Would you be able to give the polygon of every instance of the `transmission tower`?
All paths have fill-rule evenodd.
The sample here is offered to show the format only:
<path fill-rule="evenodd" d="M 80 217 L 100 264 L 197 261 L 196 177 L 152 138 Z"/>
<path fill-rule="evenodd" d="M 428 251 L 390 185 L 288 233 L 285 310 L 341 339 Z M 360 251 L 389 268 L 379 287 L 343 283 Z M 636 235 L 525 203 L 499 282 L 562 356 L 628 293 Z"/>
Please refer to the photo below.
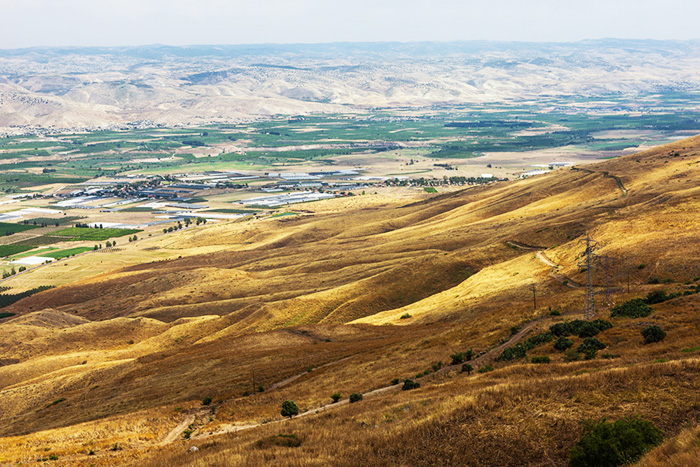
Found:
<path fill-rule="evenodd" d="M 587 277 L 585 302 L 584 313 L 585 318 L 589 320 L 595 318 L 595 292 L 593 286 L 593 269 L 597 266 L 595 265 L 597 256 L 593 251 L 598 247 L 598 243 L 587 234 L 586 239 L 580 241 L 585 244 L 586 248 L 584 254 L 584 260 L 578 263 L 578 266 L 586 269 Z"/>

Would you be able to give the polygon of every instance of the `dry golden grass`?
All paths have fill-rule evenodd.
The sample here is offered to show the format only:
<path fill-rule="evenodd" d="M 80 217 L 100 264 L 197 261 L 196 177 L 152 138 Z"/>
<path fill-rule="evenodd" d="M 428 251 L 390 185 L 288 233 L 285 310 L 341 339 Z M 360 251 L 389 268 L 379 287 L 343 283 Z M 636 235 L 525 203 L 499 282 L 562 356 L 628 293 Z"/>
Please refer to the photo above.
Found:
<path fill-rule="evenodd" d="M 316 415 L 278 423 L 280 402 L 290 398 L 311 411 L 330 403 L 331 393 L 367 392 L 388 386 L 391 379 L 412 377 L 462 350 L 487 351 L 510 337 L 510 328 L 536 319 L 528 337 L 561 320 L 580 317 L 583 289 L 565 286 L 563 277 L 580 283 L 581 238 L 588 232 L 601 243 L 600 252 L 622 258 L 615 269 L 613 297 L 617 302 L 655 290 L 687 291 L 700 272 L 696 257 L 700 200 L 699 137 L 641 154 L 544 176 L 428 197 L 403 190 L 391 198 L 368 195 L 304 206 L 315 212 L 298 216 L 226 222 L 134 244 L 122 261 L 104 253 L 99 268 L 81 263 L 76 282 L 27 298 L 6 309 L 20 316 L 0 323 L 0 449 L 5 463 L 32 462 L 45 446 L 59 455 L 58 465 L 361 465 L 564 465 L 583 418 L 618 417 L 638 413 L 652 419 L 669 437 L 681 436 L 650 455 L 649 463 L 660 450 L 681 460 L 694 449 L 681 428 L 700 422 L 696 390 L 699 381 L 700 298 L 693 294 L 658 305 L 648 319 L 613 319 L 615 327 L 598 336 L 616 358 L 567 363 L 548 343 L 528 353 L 552 358 L 552 364 L 495 363 L 496 371 L 468 377 L 451 368 L 424 376 L 419 391 L 377 393 L 358 404 L 340 405 Z M 158 442 L 187 417 L 193 417 L 196 437 L 230 426 L 270 422 L 245 431 L 157 447 Z M 254 447 L 256 441 L 280 433 L 297 433 L 303 440 L 300 448 Z M 659 344 L 643 345 L 639 330 L 650 323 L 662 325 L 669 336 Z M 508 246 L 508 242 L 541 247 L 556 266 L 557 275 L 531 250 Z M 197 408 L 204 397 L 214 398 L 214 414 Z M 673 279 L 672 285 L 647 285 L 653 276 Z M 275 385 L 271 390 L 244 398 L 244 392 Z M 537 287 L 538 307 L 533 310 L 530 285 Z M 193 443 L 203 448 L 196 455 L 184 452 Z M 91 442 L 97 447 L 95 457 L 83 453 Z M 107 451 L 113 442 L 125 445 L 123 451 Z M 558 317 L 548 315 L 554 307 L 567 314 Z M 632 295 L 624 294 L 629 276 Z M 493 361 L 494 352 L 477 365 Z"/>

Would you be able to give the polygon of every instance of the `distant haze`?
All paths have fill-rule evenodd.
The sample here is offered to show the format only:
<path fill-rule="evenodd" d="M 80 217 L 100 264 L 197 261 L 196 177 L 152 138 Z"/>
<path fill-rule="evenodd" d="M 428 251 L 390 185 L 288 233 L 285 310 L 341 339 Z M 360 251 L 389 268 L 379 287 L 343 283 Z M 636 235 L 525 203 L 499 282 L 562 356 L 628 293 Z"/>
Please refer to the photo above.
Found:
<path fill-rule="evenodd" d="M 464 40 L 539 41 L 574 41 L 607 37 L 651 39 L 692 39 L 698 37 L 697 20 L 700 16 L 700 3 L 696 0 L 588 0 L 584 2 L 561 0 L 499 0 L 485 1 L 463 0 L 256 0 L 0 0 L 2 23 L 0 30 L 0 49 L 40 46 L 106 46 L 152 44 L 184 45 L 193 44 L 309 43 L 350 41 L 441 41 Z"/>

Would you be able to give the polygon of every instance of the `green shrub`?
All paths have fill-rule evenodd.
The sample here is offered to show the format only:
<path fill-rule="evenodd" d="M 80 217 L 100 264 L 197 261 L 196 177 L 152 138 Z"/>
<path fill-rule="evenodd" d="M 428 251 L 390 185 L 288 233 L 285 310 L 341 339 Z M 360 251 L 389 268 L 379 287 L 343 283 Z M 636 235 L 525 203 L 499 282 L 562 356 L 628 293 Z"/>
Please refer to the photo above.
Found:
<path fill-rule="evenodd" d="M 660 284 L 661 282 L 660 278 L 658 277 L 651 277 L 647 280 L 647 284 Z"/>
<path fill-rule="evenodd" d="M 607 347 L 604 343 L 593 337 L 587 337 L 576 349 L 576 351 L 585 355 L 585 359 L 588 360 L 592 359 L 595 357 L 598 350 L 601 350 Z"/>
<path fill-rule="evenodd" d="M 401 315 L 400 318 L 401 319 L 409 319 L 413 316 L 408 313 L 404 313 L 406 314 Z"/>
<path fill-rule="evenodd" d="M 531 363 L 538 364 L 547 364 L 551 362 L 551 361 L 550 357 L 546 356 L 542 356 L 538 357 L 532 357 L 531 359 Z"/>
<path fill-rule="evenodd" d="M 613 324 L 609 321 L 604 320 L 600 319 L 597 319 L 593 321 L 590 322 L 597 327 L 600 332 L 603 332 L 613 327 Z M 578 337 L 586 337 L 584 336 L 578 335 L 580 336 Z"/>
<path fill-rule="evenodd" d="M 554 336 L 561 337 L 566 337 L 570 335 L 575 335 L 583 338 L 588 337 L 592 337 L 612 327 L 612 323 L 611 322 L 599 319 L 594 321 L 576 320 L 555 324 L 550 327 L 550 331 Z"/>
<path fill-rule="evenodd" d="M 212 398 L 210 397 L 205 397 L 202 401 L 202 405 L 207 406 L 211 404 L 212 402 Z"/>
<path fill-rule="evenodd" d="M 571 467 L 612 467 L 631 464 L 638 460 L 643 454 L 663 441 L 663 433 L 650 422 L 638 417 L 631 417 L 607 423 L 604 419 L 599 422 L 584 422 L 584 428 L 581 438 L 571 450 L 570 463 Z"/>
<path fill-rule="evenodd" d="M 340 393 L 335 393 L 330 396 L 333 402 L 333 403 L 337 403 L 341 398 L 342 397 Z"/>
<path fill-rule="evenodd" d="M 486 373 L 494 370 L 494 368 L 490 365 L 487 365 L 483 366 L 478 369 L 478 373 Z"/>
<path fill-rule="evenodd" d="M 659 342 L 666 337 L 666 332 L 660 327 L 656 325 L 646 326 L 641 332 L 644 339 L 645 344 Z"/>
<path fill-rule="evenodd" d="M 392 379 L 390 383 L 391 385 L 395 385 L 399 384 L 400 380 L 399 378 L 396 378 Z"/>
<path fill-rule="evenodd" d="M 541 333 L 531 337 L 524 342 L 524 346 L 526 350 L 530 350 L 535 347 L 542 344 L 550 342 L 554 339 L 554 335 L 549 331 L 547 332 Z"/>
<path fill-rule="evenodd" d="M 363 395 L 359 393 L 352 393 L 349 397 L 349 402 L 352 403 L 353 403 L 364 400 L 363 399 Z"/>
<path fill-rule="evenodd" d="M 467 372 L 468 375 L 470 375 L 473 370 L 473 366 L 472 365 L 468 363 L 464 363 L 461 368 L 461 372 Z"/>
<path fill-rule="evenodd" d="M 617 354 L 607 353 L 602 353 L 600 357 L 604 359 L 613 359 L 618 358 L 621 356 Z"/>
<path fill-rule="evenodd" d="M 611 310 L 611 316 L 613 317 L 618 316 L 636 318 L 649 316 L 654 311 L 642 298 L 636 298 L 615 306 Z"/>
<path fill-rule="evenodd" d="M 509 361 L 526 357 L 526 350 L 523 344 L 519 343 L 515 345 L 504 350 L 496 359 L 496 361 Z"/>
<path fill-rule="evenodd" d="M 285 400 L 282 404 L 281 413 L 282 416 L 291 418 L 295 415 L 299 415 L 299 409 L 297 405 L 293 401 L 289 400 Z"/>
<path fill-rule="evenodd" d="M 463 352 L 459 352 L 449 356 L 452 360 L 451 364 L 453 365 L 460 364 L 466 361 L 470 361 L 474 356 L 474 351 L 470 349 Z"/>
<path fill-rule="evenodd" d="M 646 304 L 650 305 L 655 304 L 661 303 L 672 299 L 677 297 L 681 295 L 680 293 L 674 293 L 668 294 L 664 289 L 649 292 L 644 300 Z"/>
<path fill-rule="evenodd" d="M 558 350 L 559 351 L 564 351 L 568 349 L 574 345 L 573 341 L 565 337 L 559 337 L 554 343 L 553 345 L 554 349 Z"/>
<path fill-rule="evenodd" d="M 577 347 L 577 352 L 584 353 L 590 349 L 601 350 L 607 347 L 607 345 L 597 339 L 593 337 L 589 337 L 584 339 L 582 343 Z"/>
<path fill-rule="evenodd" d="M 410 379 L 405 379 L 401 388 L 402 391 L 405 391 L 415 389 L 420 387 L 420 383 L 412 380 Z"/>
<path fill-rule="evenodd" d="M 442 360 L 432 364 L 431 367 L 434 373 L 435 372 L 436 372 L 442 368 L 443 364 Z"/>

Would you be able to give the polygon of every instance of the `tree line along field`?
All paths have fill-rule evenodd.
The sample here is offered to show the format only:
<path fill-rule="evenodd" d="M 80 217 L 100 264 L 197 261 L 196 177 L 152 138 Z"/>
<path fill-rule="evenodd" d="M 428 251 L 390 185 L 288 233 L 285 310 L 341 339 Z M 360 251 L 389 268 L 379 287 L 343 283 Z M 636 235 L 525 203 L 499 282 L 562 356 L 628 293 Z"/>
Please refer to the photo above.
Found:
<path fill-rule="evenodd" d="M 252 165 L 261 169 L 279 164 L 318 161 L 355 153 L 376 154 L 409 146 L 422 148 L 426 156 L 438 158 L 470 158 L 494 151 L 517 152 L 572 146 L 580 151 L 609 152 L 634 147 L 649 141 L 667 141 L 678 132 L 700 130 L 700 114 L 694 111 L 676 109 L 684 100 L 653 96 L 653 110 L 638 113 L 624 112 L 625 107 L 640 100 L 617 97 L 613 108 L 607 101 L 597 108 L 581 112 L 572 112 L 566 107 L 573 102 L 555 100 L 532 104 L 439 108 L 420 114 L 410 111 L 381 111 L 365 114 L 297 116 L 248 123 L 215 125 L 197 128 L 169 129 L 160 128 L 56 134 L 40 137 L 26 135 L 0 138 L 0 191 L 11 193 L 29 190 L 33 187 L 58 183 L 68 184 L 79 183 L 100 175 L 114 175 L 131 172 L 175 172 L 193 165 L 219 163 Z M 651 135 L 621 135 L 599 139 L 596 132 L 619 131 L 650 131 Z M 208 148 L 213 153 L 208 157 L 197 157 L 198 151 Z"/>
<path fill-rule="evenodd" d="M 139 229 L 100 228 L 69 227 L 53 233 L 53 235 L 61 237 L 66 237 L 71 240 L 78 241 L 103 241 L 111 238 L 134 234 L 143 231 Z"/>

